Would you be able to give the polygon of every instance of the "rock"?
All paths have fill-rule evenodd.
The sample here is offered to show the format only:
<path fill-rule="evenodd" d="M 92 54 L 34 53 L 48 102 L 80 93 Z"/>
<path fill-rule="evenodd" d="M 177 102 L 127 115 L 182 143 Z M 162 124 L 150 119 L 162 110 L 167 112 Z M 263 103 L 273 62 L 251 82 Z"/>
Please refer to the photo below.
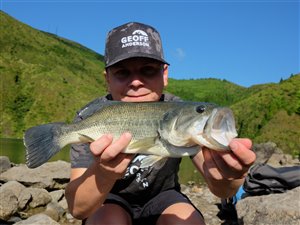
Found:
<path fill-rule="evenodd" d="M 22 209 L 24 208 L 23 203 L 24 205 L 24 201 L 22 202 L 20 202 L 20 195 L 23 190 L 27 188 L 26 187 L 18 182 L 16 181 L 10 181 L 2 185 L 0 189 L 3 191 L 0 191 L 1 196 L 6 194 L 4 193 L 3 192 L 4 189 L 10 190 L 8 191 L 11 192 L 16 196 L 17 200 L 18 209 Z M 14 206 L 15 202 L 16 201 L 12 201 L 8 199 L 3 199 L 1 200 L 2 204 L 7 205 L 7 206 L 13 204 Z M 31 197 L 30 195 L 29 197 Z"/>
<path fill-rule="evenodd" d="M 16 181 L 8 181 L 8 182 L 3 184 L 1 187 L 1 188 L 5 188 L 10 190 L 14 193 L 16 197 L 19 197 L 20 194 L 26 187 L 20 183 Z"/>
<path fill-rule="evenodd" d="M 282 154 L 278 153 L 273 153 L 269 159 L 267 160 L 267 164 L 268 164 L 274 167 L 286 166 L 294 164 L 294 163 L 293 159 L 291 155 Z"/>
<path fill-rule="evenodd" d="M 254 144 L 252 149 L 256 154 L 256 164 L 259 163 L 265 163 L 270 165 L 274 167 L 284 166 L 299 165 L 300 165 L 300 163 L 299 159 L 293 159 L 291 155 L 285 154 L 284 155 L 282 150 L 278 148 L 276 144 L 272 142 L 268 142 L 266 143 Z"/>
<path fill-rule="evenodd" d="M 36 208 L 40 206 L 46 206 L 52 199 L 49 193 L 45 189 L 35 188 L 27 188 L 23 190 L 20 195 L 20 201 L 28 202 L 30 208 Z M 30 196 L 29 198 L 27 197 Z M 25 199 L 27 200 L 24 200 Z"/>
<path fill-rule="evenodd" d="M 62 200 L 58 202 L 59 206 L 63 208 L 64 210 L 68 210 L 68 205 L 66 199 L 67 198 L 63 198 Z"/>
<path fill-rule="evenodd" d="M 5 188 L 0 187 L 0 219 L 5 221 L 9 219 L 13 214 L 17 212 L 18 206 L 18 199 L 17 197 L 12 190 Z"/>
<path fill-rule="evenodd" d="M 268 160 L 272 155 L 273 154 L 278 152 L 278 153 L 282 154 L 282 151 L 279 149 L 278 149 L 276 144 L 272 142 L 268 142 L 266 143 L 254 144 L 252 148 L 252 149 L 256 154 L 256 162 L 259 163 L 266 163 Z"/>
<path fill-rule="evenodd" d="M 38 215 L 34 215 L 25 220 L 15 223 L 15 225 L 47 225 L 61 225 L 55 221 L 48 216 L 44 214 L 36 214 Z"/>
<path fill-rule="evenodd" d="M 8 224 L 14 224 L 20 221 L 22 221 L 22 219 L 21 218 L 16 216 L 13 216 L 7 220 Z"/>
<path fill-rule="evenodd" d="M 64 190 L 58 190 L 50 192 L 50 195 L 52 199 L 52 201 L 57 202 L 59 202 L 64 196 Z"/>
<path fill-rule="evenodd" d="M 29 169 L 26 165 L 22 165 L 16 166 L 0 174 L 0 180 L 5 182 L 13 180 L 17 181 L 25 185 L 25 186 L 29 186 L 38 188 L 53 189 L 60 189 L 65 188 L 69 180 L 70 172 L 70 163 L 63 161 L 57 161 L 55 162 L 50 162 L 46 163 L 39 167 L 34 169 Z"/>
<path fill-rule="evenodd" d="M 1 222 L 6 220 L 5 224 L 58 224 L 57 222 L 64 225 L 81 225 L 81 221 L 74 218 L 68 213 L 68 208 L 66 200 L 64 196 L 64 187 L 69 183 L 70 168 L 70 164 L 64 161 L 48 162 L 36 169 L 30 169 L 25 165 L 16 165 L 13 167 L 0 174 L 0 180 L 5 183 L 0 188 L 0 218 Z"/>
<path fill-rule="evenodd" d="M 236 206 L 239 224 L 249 224 L 253 225 L 270 224 L 279 225 L 284 224 L 295 225 L 299 225 L 300 221 L 300 186 L 285 193 L 250 197 L 248 197 L 239 201 Z"/>
<path fill-rule="evenodd" d="M 31 193 L 27 191 L 22 191 L 19 196 L 18 201 L 18 207 L 21 211 L 22 210 L 26 209 L 27 206 L 32 199 Z"/>
<path fill-rule="evenodd" d="M 0 173 L 1 173 L 11 168 L 11 163 L 8 157 L 6 156 L 0 156 Z"/>
<path fill-rule="evenodd" d="M 47 206 L 45 211 L 43 213 L 47 215 L 53 219 L 53 220 L 58 221 L 60 220 L 65 212 L 65 210 L 61 207 L 59 206 L 57 202 L 50 202 Z"/>

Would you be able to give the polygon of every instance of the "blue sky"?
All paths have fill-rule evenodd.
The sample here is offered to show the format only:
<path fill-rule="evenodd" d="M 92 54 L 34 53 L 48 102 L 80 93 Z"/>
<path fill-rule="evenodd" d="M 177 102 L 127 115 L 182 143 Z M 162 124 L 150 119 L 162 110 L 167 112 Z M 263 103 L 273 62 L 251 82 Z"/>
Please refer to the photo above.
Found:
<path fill-rule="evenodd" d="M 280 78 L 287 79 L 292 74 L 300 73 L 300 62 L 299 58 L 300 46 L 299 35 L 300 25 L 299 10 L 300 12 L 299 0 L 210 0 L 178 1 L 172 0 L 154 1 L 146 0 L 122 1 L 82 0 L 78 1 L 58 0 L 1 0 L 1 9 L 18 20 L 40 30 L 47 31 L 77 42 L 103 55 L 106 34 L 110 29 L 130 21 L 136 21 L 146 23 L 153 26 L 160 32 L 164 47 L 165 58 L 171 65 L 169 71 L 170 77 L 178 79 L 203 78 L 211 78 L 225 79 L 242 86 L 248 87 L 252 85 L 273 82 L 279 82 Z"/>

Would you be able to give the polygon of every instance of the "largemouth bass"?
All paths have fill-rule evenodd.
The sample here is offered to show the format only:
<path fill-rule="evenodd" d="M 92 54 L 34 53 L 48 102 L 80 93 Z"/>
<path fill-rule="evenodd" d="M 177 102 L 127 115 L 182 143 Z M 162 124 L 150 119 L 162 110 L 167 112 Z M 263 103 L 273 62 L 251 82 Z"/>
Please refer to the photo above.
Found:
<path fill-rule="evenodd" d="M 173 157 L 192 156 L 198 153 L 201 149 L 204 146 L 217 151 L 229 151 L 228 143 L 237 135 L 233 113 L 228 107 L 219 107 L 215 104 L 199 102 L 145 102 L 135 103 L 112 101 L 105 102 L 98 111 L 89 117 L 81 121 L 70 124 L 60 123 L 53 123 L 36 126 L 28 129 L 24 135 L 24 144 L 26 148 L 26 162 L 28 167 L 33 168 L 37 167 L 48 161 L 52 156 L 61 150 L 64 146 L 74 143 L 87 143 L 97 139 L 105 134 L 112 134 L 116 140 L 123 132 L 130 132 L 132 135 L 132 139 L 128 147 L 122 152 L 130 154 L 147 154 L 152 156 L 146 158 L 142 163 L 141 167 L 147 167 L 167 157 Z"/>

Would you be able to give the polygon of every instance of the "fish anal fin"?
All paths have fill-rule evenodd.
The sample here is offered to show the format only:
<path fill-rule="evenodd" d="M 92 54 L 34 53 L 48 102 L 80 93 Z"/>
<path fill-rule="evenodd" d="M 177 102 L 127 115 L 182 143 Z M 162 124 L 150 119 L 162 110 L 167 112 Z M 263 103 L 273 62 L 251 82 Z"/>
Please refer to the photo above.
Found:
<path fill-rule="evenodd" d="M 165 163 L 167 159 L 167 157 L 165 157 L 154 155 L 150 155 L 148 156 L 143 159 L 142 159 L 141 163 L 140 168 L 144 168 L 153 166 L 157 169 L 161 168 Z"/>

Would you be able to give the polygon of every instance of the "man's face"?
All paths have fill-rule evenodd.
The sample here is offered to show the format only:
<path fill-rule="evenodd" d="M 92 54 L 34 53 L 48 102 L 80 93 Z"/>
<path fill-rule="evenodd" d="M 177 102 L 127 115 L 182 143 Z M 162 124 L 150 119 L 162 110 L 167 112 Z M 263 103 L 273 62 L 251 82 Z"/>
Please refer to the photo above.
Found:
<path fill-rule="evenodd" d="M 160 99 L 162 93 L 164 88 L 167 84 L 168 75 L 168 71 L 167 66 L 158 61 L 152 59 L 142 58 L 133 58 L 124 60 L 108 68 L 107 71 L 106 78 L 109 92 L 110 92 L 114 100 L 130 102 L 157 101 Z"/>

